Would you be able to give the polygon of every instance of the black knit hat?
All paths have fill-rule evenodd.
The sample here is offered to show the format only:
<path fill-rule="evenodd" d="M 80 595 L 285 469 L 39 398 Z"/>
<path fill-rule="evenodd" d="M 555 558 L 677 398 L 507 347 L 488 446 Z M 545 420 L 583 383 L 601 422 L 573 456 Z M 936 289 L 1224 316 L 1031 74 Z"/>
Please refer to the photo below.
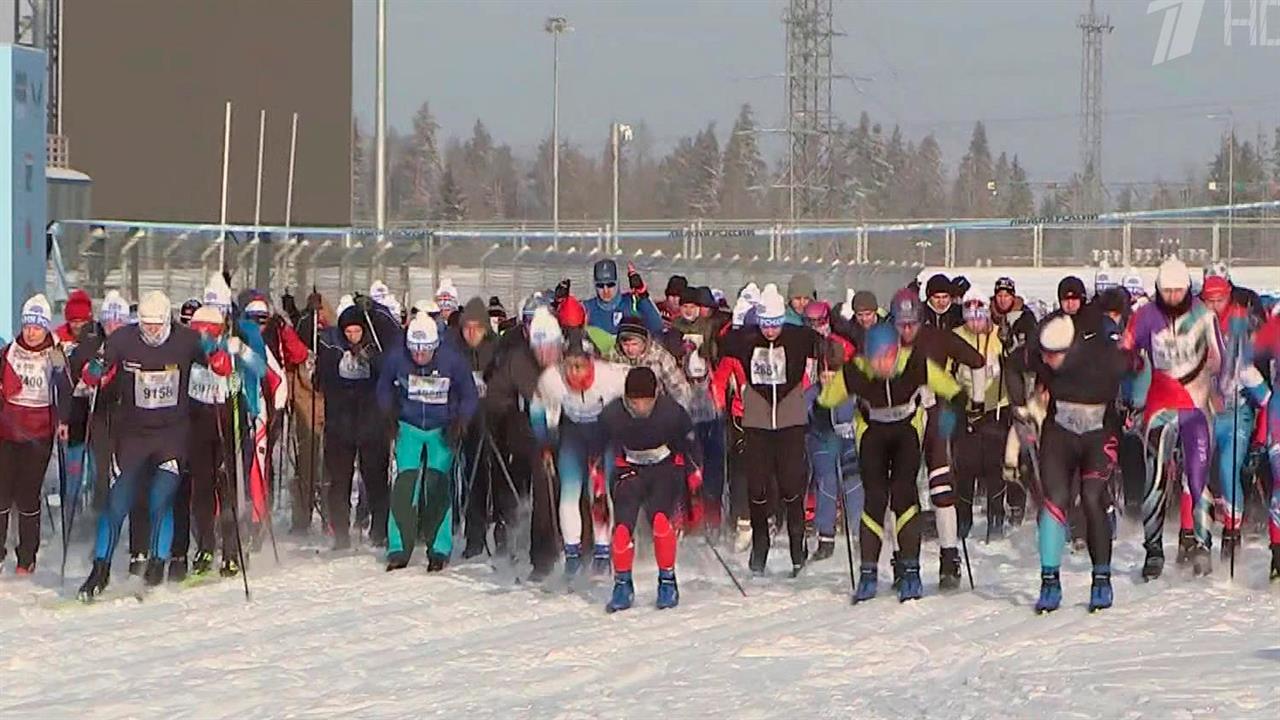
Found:
<path fill-rule="evenodd" d="M 649 332 L 643 321 L 639 317 L 633 316 L 624 316 L 618 324 L 617 335 L 619 339 L 628 335 L 640 337 L 645 339 L 649 339 Z"/>
<path fill-rule="evenodd" d="M 679 291 L 680 303 L 681 305 L 688 304 L 698 305 L 698 290 L 695 286 L 686 286 Z"/>
<path fill-rule="evenodd" d="M 943 274 L 939 273 L 930 277 L 926 284 L 926 296 L 932 296 L 936 294 L 953 294 L 953 289 L 952 282 Z"/>
<path fill-rule="evenodd" d="M 1060 303 L 1063 299 L 1072 298 L 1083 300 L 1087 298 L 1087 292 L 1084 283 L 1079 277 L 1073 276 L 1067 276 L 1060 281 L 1057 290 L 1057 297 Z"/>
<path fill-rule="evenodd" d="M 656 398 L 658 383 L 654 372 L 646 366 L 631 368 L 626 377 L 624 390 L 626 398 Z"/>
<path fill-rule="evenodd" d="M 695 303 L 704 308 L 714 309 L 719 306 L 710 287 L 708 286 L 700 286 L 696 288 L 696 298 Z"/>
<path fill-rule="evenodd" d="M 505 319 L 507 314 L 498 296 L 491 296 L 488 301 L 488 313 L 490 317 L 496 317 Z"/>
<path fill-rule="evenodd" d="M 681 296 L 684 289 L 688 287 L 688 281 L 684 276 L 678 275 L 672 275 L 668 281 L 665 290 L 664 295 L 669 296 Z"/>

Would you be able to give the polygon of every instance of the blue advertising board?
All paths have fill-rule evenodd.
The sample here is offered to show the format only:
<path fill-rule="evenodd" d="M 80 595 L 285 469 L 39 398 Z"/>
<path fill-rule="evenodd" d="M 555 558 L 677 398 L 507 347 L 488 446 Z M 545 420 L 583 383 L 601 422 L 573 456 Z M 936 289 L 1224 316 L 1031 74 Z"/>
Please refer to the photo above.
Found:
<path fill-rule="evenodd" d="M 0 165 L 0 337 L 11 340 L 19 328 L 18 320 L 23 302 L 33 294 L 45 290 L 46 244 L 46 105 L 48 93 L 45 52 L 32 48 L 3 44 L 0 48 L 0 142 L 0 155 L 8 160 Z"/>

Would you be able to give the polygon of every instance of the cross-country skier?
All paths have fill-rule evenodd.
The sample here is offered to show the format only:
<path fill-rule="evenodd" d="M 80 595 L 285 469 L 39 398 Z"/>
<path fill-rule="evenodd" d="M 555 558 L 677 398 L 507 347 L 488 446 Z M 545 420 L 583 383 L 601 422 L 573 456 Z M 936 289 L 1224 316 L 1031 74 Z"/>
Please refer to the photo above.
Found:
<path fill-rule="evenodd" d="M 44 294 L 36 294 L 24 303 L 21 313 L 21 332 L 15 340 L 0 350 L 0 476 L 0 564 L 4 560 L 11 515 L 17 516 L 18 542 L 16 549 L 17 575 L 29 575 L 34 572 L 40 543 L 41 501 L 40 493 L 54 442 L 67 442 L 72 389 L 65 356 L 52 331 L 52 310 Z"/>
<path fill-rule="evenodd" d="M 395 446 L 397 474 L 391 492 L 391 510 L 387 532 L 387 570 L 407 567 L 420 529 L 429 541 L 427 571 L 442 571 L 452 555 L 452 472 L 454 460 L 479 400 L 470 367 L 453 344 L 442 346 L 436 322 L 420 314 L 409 324 L 403 346 L 387 349 L 378 379 L 378 403 L 384 413 L 398 417 Z"/>
<path fill-rule="evenodd" d="M 147 495 L 151 534 L 150 553 L 144 577 L 149 586 L 162 582 L 173 536 L 172 503 L 179 484 L 179 469 L 187 460 L 190 413 L 188 389 L 192 364 L 202 360 L 217 374 L 225 376 L 233 369 L 228 351 L 204 342 L 196 331 L 172 323 L 170 300 L 161 292 L 151 292 L 138 306 L 139 325 L 119 330 L 107 339 L 102 360 L 91 360 L 83 373 L 88 384 L 118 385 L 120 402 L 115 426 L 119 431 L 114 435 L 113 469 L 117 471 L 103 514 L 99 517 L 93 567 L 78 593 L 86 601 L 101 593 L 109 581 L 110 563 L 124 518 L 138 496 Z M 229 347 L 233 355 L 241 348 Z"/>
<path fill-rule="evenodd" d="M 470 481 L 466 494 L 464 559 L 476 556 L 485 551 L 489 526 L 493 522 L 495 543 L 499 556 L 508 553 L 508 529 L 515 523 L 518 498 L 513 496 L 497 463 L 501 460 L 492 456 L 490 440 L 492 436 L 491 421 L 481 403 L 474 414 L 461 447 L 464 459 L 464 477 Z M 468 363 L 479 398 L 482 402 L 487 392 L 487 381 L 494 369 L 498 339 L 492 328 L 484 301 L 474 296 L 464 305 L 458 326 L 447 333 L 445 342 L 453 345 Z"/>
<path fill-rule="evenodd" d="M 630 608 L 634 598 L 633 570 L 635 524 L 642 504 L 653 529 L 654 555 L 658 570 L 657 608 L 674 608 L 680 600 L 675 572 L 677 537 L 671 519 L 683 489 L 687 469 L 676 464 L 675 457 L 681 455 L 696 468 L 701 467 L 701 454 L 693 432 L 693 425 L 686 411 L 666 395 L 658 392 L 658 381 L 647 366 L 630 369 L 625 380 L 625 397 L 613 400 L 603 411 L 601 421 L 607 429 L 609 442 L 619 449 L 613 498 L 616 521 L 612 539 L 615 580 L 612 596 L 605 609 L 610 613 Z M 695 469 L 693 483 L 697 483 L 700 472 Z"/>
<path fill-rule="evenodd" d="M 585 302 L 588 325 L 600 328 L 611 334 L 616 334 L 623 317 L 638 317 L 648 332 L 655 336 L 663 333 L 663 320 L 653 301 L 649 298 L 645 284 L 633 266 L 628 264 L 628 292 L 620 292 L 617 263 L 611 259 L 602 259 L 593 266 L 593 279 L 596 295 Z"/>
<path fill-rule="evenodd" d="M 107 337 L 129 323 L 129 304 L 113 289 L 107 293 L 100 307 L 97 323 L 86 325 L 70 358 L 69 366 L 75 386 L 72 394 L 78 397 L 95 397 L 92 417 L 86 419 L 86 432 L 90 434 L 89 447 L 73 446 L 68 451 L 69 477 L 77 481 L 69 485 L 68 507 L 76 506 L 80 492 L 79 479 L 84 474 L 91 485 L 92 507 L 95 512 L 101 512 L 105 507 L 110 478 L 109 456 L 111 451 L 111 419 L 118 402 L 114 388 L 90 388 L 84 381 L 82 371 L 91 358 L 100 357 Z M 85 472 L 79 462 L 89 462 L 89 468 Z M 76 423 L 73 409 L 72 425 Z M 146 548 L 143 542 L 139 549 Z"/>
<path fill-rule="evenodd" d="M 1151 363 L 1153 372 L 1144 415 L 1144 435 L 1149 454 L 1147 480 L 1143 505 L 1146 557 L 1142 575 L 1149 580 L 1161 576 L 1165 557 L 1161 540 L 1168 487 L 1163 471 L 1167 461 L 1161 437 L 1164 432 L 1175 432 L 1181 444 L 1183 468 L 1193 503 L 1194 546 L 1188 553 L 1198 575 L 1211 571 L 1209 515 L 1211 499 L 1208 483 L 1211 438 L 1209 425 L 1210 403 L 1214 383 L 1221 366 L 1222 342 L 1212 313 L 1190 293 L 1190 274 L 1183 261 L 1170 257 L 1161 264 L 1157 276 L 1155 301 L 1137 311 L 1126 329 L 1122 345 L 1125 350 Z"/>
<path fill-rule="evenodd" d="M 1264 434 L 1263 441 L 1266 451 L 1272 480 L 1270 497 L 1268 501 L 1268 530 L 1271 554 L 1270 580 L 1280 582 L 1280 392 L 1275 392 L 1280 386 L 1280 315 L 1273 311 L 1266 323 L 1256 332 L 1253 348 L 1255 360 L 1270 365 L 1270 377 L 1271 391 L 1264 405 L 1265 409 Z"/>
<path fill-rule="evenodd" d="M 1251 442 L 1256 419 L 1255 408 L 1265 405 L 1268 388 L 1261 374 L 1253 364 L 1253 349 L 1250 337 L 1254 320 L 1248 307 L 1235 301 L 1230 283 L 1224 275 L 1208 275 L 1204 280 L 1200 298 L 1216 319 L 1220 336 L 1223 342 L 1223 355 L 1220 373 L 1212 398 L 1215 408 L 1213 433 L 1214 439 L 1213 451 L 1217 470 L 1217 517 L 1222 523 L 1222 558 L 1227 561 L 1240 545 L 1245 496 L 1241 473 Z M 1184 494 L 1182 501 L 1184 515 L 1191 515 L 1192 497 Z M 1193 529 L 1192 517 L 1183 517 L 1183 533 Z"/>
<path fill-rule="evenodd" d="M 374 318 L 362 305 L 353 304 L 340 312 L 337 331 L 321 339 L 317 357 L 317 386 L 325 398 L 324 452 L 326 477 L 329 481 L 328 509 L 335 551 L 350 548 L 350 499 L 355 461 L 359 462 L 361 478 L 367 491 L 371 518 L 369 537 L 375 547 L 385 546 L 388 517 L 388 469 L 391 419 L 379 409 L 375 395 L 379 374 L 379 350 L 366 320 Z M 376 310 L 377 315 L 390 319 L 382 310 Z"/>
<path fill-rule="evenodd" d="M 722 501 L 725 473 L 725 424 L 719 406 L 723 406 L 723 396 L 718 403 L 713 396 L 712 379 L 720 356 L 719 345 L 720 320 L 711 314 L 717 305 L 708 287 L 685 287 L 677 315 L 673 318 L 668 337 L 678 352 L 677 359 L 690 388 L 690 403 L 687 409 L 693 421 L 705 462 L 703 469 L 703 492 L 699 502 L 691 503 L 694 513 L 701 511 L 702 517 L 689 517 L 689 524 L 693 530 L 700 531 L 704 522 L 710 532 L 718 532 L 722 522 Z"/>
<path fill-rule="evenodd" d="M 805 398 L 805 383 L 821 351 L 821 337 L 811 329 L 785 324 L 786 304 L 776 287 L 768 286 L 762 295 L 757 328 L 725 336 L 724 355 L 735 358 L 744 375 L 739 385 L 743 400 L 744 456 L 749 486 L 752 541 L 750 568 L 756 574 L 764 574 L 770 545 L 769 517 L 771 513 L 770 486 L 776 484 L 777 495 L 784 509 L 790 545 L 793 578 L 802 569 L 808 558 L 805 536 L 804 506 L 808 465 L 805 449 L 805 428 L 807 424 L 808 408 Z"/>
<path fill-rule="evenodd" d="M 608 503 L 608 484 L 613 472 L 614 449 L 610 446 L 607 428 L 599 420 L 606 405 L 622 396 L 628 367 L 593 359 L 585 346 L 581 331 L 570 332 L 562 360 L 542 371 L 533 408 L 535 434 L 555 433 L 558 437 L 557 467 L 560 478 L 559 520 L 565 555 L 565 574 L 571 576 L 579 572 L 582 559 L 582 523 L 580 504 L 584 485 L 590 484 L 589 493 L 593 526 L 593 572 L 604 572 L 609 568 L 610 530 Z"/>
<path fill-rule="evenodd" d="M 900 345 L 900 337 L 893 327 L 883 323 L 868 330 L 859 357 L 841 368 L 823 373 L 824 386 L 818 402 L 829 408 L 838 406 L 851 396 L 857 398 L 859 410 L 855 430 L 866 498 L 861 518 L 860 541 L 861 568 L 854 603 L 874 598 L 878 587 L 878 561 L 886 530 L 881 524 L 889 507 L 896 517 L 896 535 L 900 553 L 895 570 L 900 571 L 899 600 L 919 599 L 924 593 L 919 571 L 921 530 L 916 479 L 920 464 L 923 433 L 925 390 L 930 390 L 938 403 L 949 403 L 963 407 L 967 402 L 957 382 L 920 349 Z M 948 436 L 955 426 L 955 410 L 949 405 L 940 409 L 939 431 Z"/>
<path fill-rule="evenodd" d="M 617 327 L 617 341 L 614 347 L 605 357 L 608 361 L 633 367 L 648 366 L 659 379 L 660 389 L 687 410 L 694 404 L 693 391 L 685 374 L 674 356 L 652 337 L 649 329 L 639 317 L 628 316 L 621 319 Z"/>
<path fill-rule="evenodd" d="M 1111 476 L 1117 463 L 1118 441 L 1115 419 L 1109 417 L 1127 364 L 1124 356 L 1109 335 L 1078 331 L 1071 318 L 1063 315 L 1049 321 L 1041 328 L 1038 345 L 1041 358 L 1037 382 L 1047 391 L 1049 411 L 1040 431 L 1039 466 L 1043 497 L 1039 520 L 1039 542 L 1042 584 L 1036 612 L 1056 611 L 1061 601 L 1060 568 L 1062 551 L 1067 539 L 1067 510 L 1072 506 L 1077 486 L 1084 513 L 1085 533 L 1093 566 L 1090 611 L 1112 606 L 1111 565 L 1112 534 L 1107 514 L 1112 505 Z"/>

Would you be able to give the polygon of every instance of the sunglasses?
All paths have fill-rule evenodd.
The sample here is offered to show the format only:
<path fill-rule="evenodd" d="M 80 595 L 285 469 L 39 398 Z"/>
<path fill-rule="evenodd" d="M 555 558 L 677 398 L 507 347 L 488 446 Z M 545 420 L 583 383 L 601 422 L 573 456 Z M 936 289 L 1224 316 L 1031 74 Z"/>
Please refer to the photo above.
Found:
<path fill-rule="evenodd" d="M 595 283 L 596 290 L 597 289 L 615 288 L 618 285 L 615 283 Z"/>

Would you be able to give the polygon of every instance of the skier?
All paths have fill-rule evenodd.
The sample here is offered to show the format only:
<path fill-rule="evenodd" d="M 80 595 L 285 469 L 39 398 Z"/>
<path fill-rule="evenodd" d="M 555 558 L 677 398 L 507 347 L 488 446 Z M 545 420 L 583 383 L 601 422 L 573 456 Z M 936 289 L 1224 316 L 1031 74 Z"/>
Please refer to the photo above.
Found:
<path fill-rule="evenodd" d="M 876 596 L 878 585 L 878 561 L 886 530 L 881 524 L 889 507 L 894 513 L 899 556 L 894 570 L 900 572 L 899 599 L 903 601 L 922 598 L 923 590 L 919 568 L 921 530 L 916 479 L 920 464 L 925 388 L 931 390 L 937 401 L 963 407 L 968 403 L 958 383 L 920 349 L 901 345 L 899 336 L 891 326 L 882 324 L 869 329 L 861 353 L 854 361 L 822 373 L 823 388 L 818 400 L 823 407 L 834 408 L 852 396 L 857 398 L 859 410 L 855 431 L 866 497 L 861 519 L 860 540 L 861 569 L 853 603 L 863 602 Z M 949 404 L 940 409 L 939 431 L 948 436 L 955 425 L 955 410 Z"/>
<path fill-rule="evenodd" d="M 662 318 L 655 305 L 649 298 L 643 280 L 632 265 L 628 262 L 628 276 L 629 292 L 619 292 L 617 263 L 611 259 L 601 259 L 594 264 L 592 274 L 596 295 L 585 302 L 588 325 L 600 328 L 615 335 L 623 318 L 629 316 L 638 317 L 649 333 L 657 335 L 663 332 Z"/>
<path fill-rule="evenodd" d="M 321 338 L 316 362 L 317 386 L 325 398 L 324 433 L 325 474 L 329 482 L 328 513 L 336 551 L 350 548 L 350 502 L 354 464 L 358 460 L 371 514 L 369 538 L 374 547 L 385 547 L 388 518 L 388 473 L 391 418 L 380 411 L 375 395 L 379 374 L 380 351 L 368 324 L 373 316 L 359 304 L 353 304 L 340 312 L 337 331 Z M 381 311 L 376 312 L 383 317 L 390 318 Z"/>
<path fill-rule="evenodd" d="M 639 317 L 628 316 L 621 319 L 617 327 L 617 343 L 605 357 L 612 362 L 632 367 L 647 366 L 659 377 L 660 388 L 687 411 L 694 402 L 693 391 L 685 374 L 676 360 L 660 343 L 652 339 L 649 329 Z"/>
<path fill-rule="evenodd" d="M 115 434 L 112 465 L 116 475 L 107 499 L 107 507 L 99 519 L 93 566 L 78 595 L 85 602 L 100 594 L 109 583 L 110 563 L 122 523 L 137 496 L 147 495 L 151 533 L 150 554 L 143 577 L 149 586 L 162 582 L 173 536 L 172 502 L 179 483 L 178 469 L 186 462 L 190 417 L 188 390 L 191 364 L 203 360 L 215 374 L 226 376 L 232 371 L 230 354 L 238 354 L 240 349 L 235 343 L 221 349 L 202 341 L 198 332 L 172 323 L 171 305 L 162 292 L 151 292 L 139 305 L 137 326 L 119 330 L 106 340 L 103 359 L 90 360 L 83 374 L 89 386 L 118 384 L 120 404 L 115 427 L 129 429 Z"/>
<path fill-rule="evenodd" d="M 1280 385 L 1280 315 L 1273 311 L 1266 323 L 1256 333 L 1253 346 L 1254 357 L 1256 361 L 1268 364 L 1270 368 L 1269 378 L 1272 390 L 1265 403 L 1264 444 L 1271 473 L 1271 491 L 1268 503 L 1268 527 L 1271 555 L 1270 578 L 1273 582 L 1280 581 L 1280 479 L 1280 401 L 1280 394 L 1275 391 Z"/>
<path fill-rule="evenodd" d="M 926 409 L 923 436 L 923 447 L 930 501 L 934 509 L 934 518 L 940 548 L 939 575 L 948 577 L 947 586 L 958 585 L 960 573 L 959 529 L 953 480 L 950 434 L 941 427 L 945 408 L 941 403 L 933 402 L 926 388 L 923 404 Z M 906 288 L 896 294 L 890 307 L 893 324 L 904 347 L 916 349 L 945 371 L 963 365 L 975 369 L 985 367 L 987 359 L 950 329 L 922 321 L 927 312 L 933 314 L 935 321 L 943 325 L 951 325 L 950 315 L 958 315 L 963 320 L 959 306 L 953 302 L 947 305 L 946 314 L 939 315 L 936 306 L 926 311 L 916 292 Z M 936 275 L 931 279 L 940 305 L 942 292 L 950 290 L 950 286 L 942 283 L 944 276 Z M 899 574 L 895 565 L 895 580 Z"/>
<path fill-rule="evenodd" d="M 816 492 L 814 520 L 818 543 L 811 559 L 815 562 L 829 558 L 834 554 L 837 511 L 842 504 L 848 522 L 855 522 L 862 512 L 864 497 L 853 431 L 853 422 L 856 406 L 852 397 L 834 408 L 824 408 L 817 403 L 820 387 L 815 383 L 807 389 L 808 423 L 806 434 L 806 448 Z M 853 359 L 856 349 L 848 340 L 833 332 L 829 305 L 821 300 L 808 303 L 805 309 L 806 324 L 824 338 L 823 364 L 829 367 L 838 367 Z"/>
<path fill-rule="evenodd" d="M 677 359 L 690 388 L 690 403 L 686 408 L 692 418 L 705 461 L 701 498 L 694 498 L 691 509 L 696 515 L 689 518 L 690 528 L 700 530 L 705 523 L 708 532 L 718 532 L 722 523 L 722 501 L 725 473 L 725 423 L 718 406 L 723 406 L 723 397 L 718 404 L 713 396 L 712 379 L 720 355 L 718 320 L 711 315 L 716 304 L 710 289 L 705 287 L 685 287 L 679 311 L 672 322 L 672 330 L 668 334 L 679 353 Z"/>
<path fill-rule="evenodd" d="M 804 311 L 808 304 L 816 300 L 817 294 L 815 283 L 811 276 L 803 273 L 797 273 L 788 280 L 786 298 L 787 302 L 786 323 L 791 325 L 804 326 Z"/>
<path fill-rule="evenodd" d="M 1221 369 L 1222 345 L 1214 315 L 1190 293 L 1190 274 L 1183 262 L 1171 256 L 1162 263 L 1157 274 L 1155 301 L 1137 311 L 1125 331 L 1122 346 L 1139 364 L 1144 356 L 1153 368 L 1143 421 L 1146 446 L 1148 450 L 1147 477 L 1143 504 L 1146 558 L 1142 575 L 1149 580 L 1158 578 L 1163 571 L 1164 555 L 1161 539 L 1168 487 L 1163 471 L 1166 461 L 1161 437 L 1165 432 L 1176 433 L 1182 448 L 1183 470 L 1193 503 L 1194 534 L 1188 554 L 1197 575 L 1211 572 L 1209 516 L 1211 501 L 1208 485 L 1211 440 L 1209 424 L 1210 398 L 1215 378 Z"/>
<path fill-rule="evenodd" d="M 579 331 L 570 334 L 562 360 L 544 369 L 539 379 L 532 412 L 535 433 L 544 443 L 558 445 L 557 466 L 560 477 L 559 521 L 565 556 L 565 574 L 572 577 L 580 571 L 582 559 L 582 521 L 580 505 L 584 483 L 590 482 L 590 499 L 594 546 L 592 558 L 593 573 L 608 571 L 610 554 L 610 536 L 608 488 L 614 465 L 614 449 L 609 443 L 608 429 L 599 421 L 605 406 L 622 396 L 628 367 L 595 359 L 589 355 Z M 551 443 L 548 433 L 558 435 L 558 443 Z"/>
<path fill-rule="evenodd" d="M 420 532 L 429 540 L 427 571 L 441 572 L 452 555 L 452 473 L 454 460 L 479 400 L 469 365 L 454 345 L 441 345 L 436 322 L 420 314 L 409 324 L 404 345 L 387 350 L 378 379 L 378 405 L 385 414 L 398 417 L 395 446 L 397 474 L 391 491 L 392 508 L 387 527 L 387 571 L 406 568 Z"/>
<path fill-rule="evenodd" d="M 678 605 L 679 595 L 675 572 L 677 537 L 672 521 L 686 470 L 675 463 L 676 456 L 681 455 L 696 468 L 700 468 L 700 452 L 688 413 L 669 397 L 659 392 L 657 378 L 648 367 L 630 369 L 625 378 L 625 396 L 612 401 L 602 412 L 601 421 L 607 429 L 609 442 L 619 448 L 614 496 L 616 520 L 612 541 L 615 580 L 612 596 L 606 607 L 608 613 L 630 608 L 634 598 L 632 571 L 635 552 L 634 531 L 640 507 L 644 506 L 653 531 L 654 553 L 658 571 L 657 607 L 662 610 Z M 697 469 L 692 473 L 694 486 L 701 477 Z"/>
<path fill-rule="evenodd" d="M 770 486 L 776 484 L 777 495 L 784 509 L 790 545 L 793 578 L 798 574 L 809 558 L 805 538 L 804 506 L 808 464 L 805 449 L 805 429 L 808 414 L 804 391 L 806 379 L 820 353 L 821 339 L 812 329 L 785 324 L 786 304 L 776 287 L 769 286 L 761 296 L 762 306 L 758 313 L 759 326 L 725 338 L 724 355 L 733 357 L 744 374 L 738 385 L 743 399 L 744 455 L 750 495 L 750 516 L 752 533 L 750 567 L 754 574 L 764 574 L 770 546 Z"/>
<path fill-rule="evenodd" d="M 507 555 L 507 528 L 514 523 L 518 499 L 512 495 L 505 481 L 495 482 L 498 471 L 490 454 L 490 423 L 482 405 L 478 404 L 470 422 L 462 445 L 464 478 L 473 478 L 466 490 L 464 559 L 477 556 L 485 550 L 490 522 L 494 523 L 495 544 L 500 555 Z M 487 380 L 493 371 L 498 339 L 491 327 L 484 302 L 480 297 L 473 297 L 464 305 L 458 326 L 447 334 L 445 342 L 453 346 L 467 361 L 479 399 L 483 400 L 486 394 Z"/>
<path fill-rule="evenodd" d="M 17 515 L 18 537 L 16 555 L 18 576 L 34 573 L 40 542 L 41 504 L 40 492 L 54 443 L 67 442 L 71 405 L 71 384 L 67 369 L 67 360 L 52 331 L 52 310 L 44 294 L 35 294 L 22 306 L 20 335 L 0 351 L 0 465 L 4 470 L 0 474 L 0 564 L 5 558 L 11 511 Z"/>
<path fill-rule="evenodd" d="M 1117 461 L 1118 440 L 1113 419 L 1109 418 L 1127 362 L 1112 338 L 1098 333 L 1079 332 L 1071 318 L 1063 315 L 1046 322 L 1039 334 L 1039 384 L 1047 391 L 1049 412 L 1042 426 L 1039 453 L 1040 479 L 1043 495 L 1039 519 L 1039 549 L 1041 561 L 1041 592 L 1034 609 L 1041 613 L 1055 611 L 1061 603 L 1060 563 L 1067 536 L 1067 509 L 1072 506 L 1077 486 L 1084 513 L 1087 542 L 1093 568 L 1089 610 L 1094 611 L 1112 606 L 1111 567 L 1112 536 L 1107 514 L 1112 504 L 1110 479 Z M 1024 409 L 1018 409 L 1022 423 L 1028 420 Z"/>
<path fill-rule="evenodd" d="M 69 360 L 69 367 L 75 386 L 72 394 L 77 397 L 93 397 L 93 414 L 85 420 L 86 431 L 89 435 L 87 447 L 73 445 L 68 452 L 68 476 L 76 481 L 69 484 L 67 507 L 76 507 L 83 489 L 78 484 L 83 475 L 91 484 L 92 508 L 100 513 L 105 507 L 110 478 L 109 457 L 111 449 L 111 418 L 118 403 L 114 388 L 92 388 L 87 385 L 82 375 L 84 367 L 92 357 L 101 356 L 105 338 L 129 323 L 129 304 L 114 290 L 107 293 L 100 307 L 97 323 L 86 325 Z M 136 549 L 144 549 L 147 543 L 141 542 Z M 89 462 L 87 471 L 79 462 Z M 77 424 L 73 411 L 72 425 Z M 131 519 L 131 536 L 135 535 Z"/>
<path fill-rule="evenodd" d="M 1269 390 L 1261 374 L 1253 364 L 1253 348 L 1250 340 L 1253 318 L 1248 307 L 1237 302 L 1230 283 L 1224 275 L 1210 275 L 1205 278 L 1200 298 L 1214 315 L 1223 344 L 1223 355 L 1220 373 L 1212 400 L 1215 408 L 1213 432 L 1218 484 L 1216 491 L 1218 506 L 1217 516 L 1222 522 L 1222 559 L 1227 561 L 1240 545 L 1245 499 L 1241 473 L 1250 446 L 1256 419 L 1256 408 L 1265 404 Z M 1183 515 L 1189 515 L 1193 499 L 1185 492 L 1182 499 Z M 1182 533 L 1192 530 L 1191 517 L 1183 517 Z"/>
<path fill-rule="evenodd" d="M 929 278 L 926 284 L 926 302 L 921 321 L 924 325 L 934 327 L 949 332 L 963 324 L 962 310 L 955 301 L 956 291 L 954 284 L 944 274 L 938 273 Z"/>
<path fill-rule="evenodd" d="M 454 316 L 460 308 L 460 297 L 459 292 L 451 279 L 446 277 L 442 279 L 441 285 L 436 290 L 435 298 L 440 314 L 440 319 L 447 327 L 456 327 L 458 321 Z"/>
<path fill-rule="evenodd" d="M 966 423 L 955 443 L 955 477 L 960 498 L 957 511 L 960 537 L 966 537 L 973 524 L 974 485 L 979 481 L 986 495 L 987 538 L 1001 538 L 1004 534 L 1007 498 L 1011 515 L 1020 525 L 1025 507 L 1025 496 L 1020 486 L 1003 480 L 1002 457 L 1010 426 L 1009 400 L 1002 371 L 1003 345 L 990 319 L 990 312 L 985 300 L 979 293 L 971 291 L 961 305 L 965 323 L 954 332 L 985 357 L 986 365 L 978 369 L 962 366 L 956 368 L 956 376 L 970 401 L 970 406 L 966 408 Z"/>
<path fill-rule="evenodd" d="M 553 569 L 558 552 L 557 547 L 555 492 L 549 467 L 550 455 L 533 436 L 530 410 L 542 370 L 557 362 L 563 338 L 559 325 L 540 297 L 530 297 L 522 309 L 523 322 L 503 336 L 493 372 L 487 384 L 485 403 L 486 416 L 501 420 L 502 449 L 511 458 L 510 471 L 514 481 L 523 485 L 516 490 L 532 494 L 532 514 L 530 530 L 530 557 L 533 567 L 529 579 L 534 582 L 544 580 Z"/>

